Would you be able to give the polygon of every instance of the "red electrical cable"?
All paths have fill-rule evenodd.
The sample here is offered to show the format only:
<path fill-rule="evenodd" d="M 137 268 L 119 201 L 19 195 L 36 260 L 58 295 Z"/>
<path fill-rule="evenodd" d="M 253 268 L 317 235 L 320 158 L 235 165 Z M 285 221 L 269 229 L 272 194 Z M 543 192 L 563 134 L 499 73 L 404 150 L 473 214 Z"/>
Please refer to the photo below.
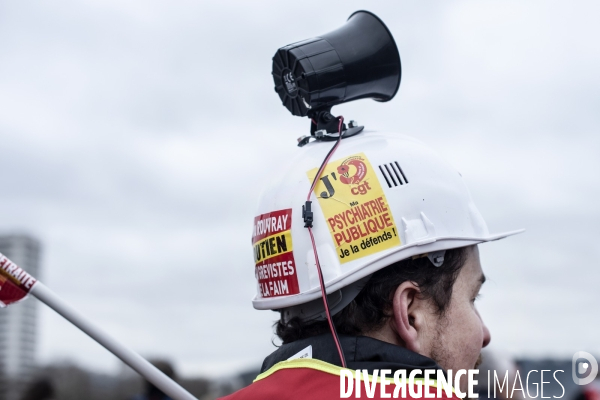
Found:
<path fill-rule="evenodd" d="M 322 272 L 319 261 L 313 234 L 311 229 L 309 226 L 308 230 L 310 235 L 315 257 L 320 283 L 322 296 L 324 303 L 326 315 L 330 329 L 332 333 L 337 350 L 340 357 L 341 363 L 343 368 L 347 368 L 345 358 L 341 346 L 337 332 L 333 323 L 329 308 Z"/>
<path fill-rule="evenodd" d="M 322 296 L 328 323 L 333 336 L 336 347 L 340 357 L 341 363 L 343 368 L 347 368 L 345 359 L 337 332 L 333 323 L 331 314 L 329 308 L 328 300 L 325 288 L 325 285 L 314 238 L 311 227 L 308 227 L 315 258 Z M 339 115 L 339 125 L 338 127 L 339 135 L 335 145 L 332 148 L 327 155 L 316 175 L 307 196 L 307 201 L 310 201 L 310 198 L 316 184 L 329 161 L 341 142 L 342 136 L 343 117 Z"/>
<path fill-rule="evenodd" d="M 342 136 L 342 128 L 344 119 L 343 116 L 339 116 L 339 135 L 337 140 L 335 144 L 331 150 L 330 150 L 318 171 L 314 179 L 310 189 L 307 197 L 307 201 L 310 201 L 310 197 L 318 180 L 322 174 L 323 171 L 333 154 L 341 142 Z"/>

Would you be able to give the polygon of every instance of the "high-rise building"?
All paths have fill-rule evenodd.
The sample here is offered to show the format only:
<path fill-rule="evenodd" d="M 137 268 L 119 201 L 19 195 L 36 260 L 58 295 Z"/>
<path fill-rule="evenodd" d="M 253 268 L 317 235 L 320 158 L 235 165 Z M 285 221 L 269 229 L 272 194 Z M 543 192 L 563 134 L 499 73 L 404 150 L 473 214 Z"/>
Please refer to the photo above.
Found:
<path fill-rule="evenodd" d="M 25 300 L 6 308 L 0 309 L 0 400 L 17 400 L 20 392 L 27 381 L 28 377 L 32 374 L 34 366 L 37 331 L 36 302 L 31 300 Z M 26 235 L 0 235 L 0 252 L 12 261 L 35 277 L 39 277 L 40 243 L 35 239 Z"/>

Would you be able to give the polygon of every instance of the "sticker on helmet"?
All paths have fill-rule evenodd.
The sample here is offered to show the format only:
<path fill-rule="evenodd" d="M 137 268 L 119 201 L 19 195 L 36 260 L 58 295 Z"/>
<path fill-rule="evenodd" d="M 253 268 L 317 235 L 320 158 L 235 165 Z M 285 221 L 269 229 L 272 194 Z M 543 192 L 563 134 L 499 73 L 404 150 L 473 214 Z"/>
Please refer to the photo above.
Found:
<path fill-rule="evenodd" d="M 377 177 L 370 163 L 364 153 L 359 153 L 348 157 L 328 163 L 315 187 L 314 192 L 317 197 L 325 218 L 336 249 L 337 255 L 341 263 L 347 262 L 388 249 L 401 244 L 396 226 L 387 200 Z M 306 172 L 311 183 L 319 169 L 316 168 Z"/>
<path fill-rule="evenodd" d="M 295 294 L 299 293 L 299 288 L 295 262 L 294 262 L 291 231 L 292 217 L 292 209 L 286 209 L 255 216 L 252 240 L 254 249 L 255 273 L 258 283 L 260 295 L 264 298 Z"/>

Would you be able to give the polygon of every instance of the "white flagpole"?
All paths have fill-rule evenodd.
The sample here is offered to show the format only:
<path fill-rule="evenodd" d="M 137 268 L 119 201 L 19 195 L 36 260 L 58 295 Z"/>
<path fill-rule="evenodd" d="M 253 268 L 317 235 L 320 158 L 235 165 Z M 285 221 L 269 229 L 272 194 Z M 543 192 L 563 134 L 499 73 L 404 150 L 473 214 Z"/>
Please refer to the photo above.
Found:
<path fill-rule="evenodd" d="M 61 299 L 53 292 L 39 281 L 37 281 L 30 290 L 31 294 L 61 315 L 115 355 L 166 394 L 175 400 L 197 400 L 195 397 L 159 370 L 138 354 L 122 344 L 118 342 L 101 329 L 90 322 L 90 321 Z"/>

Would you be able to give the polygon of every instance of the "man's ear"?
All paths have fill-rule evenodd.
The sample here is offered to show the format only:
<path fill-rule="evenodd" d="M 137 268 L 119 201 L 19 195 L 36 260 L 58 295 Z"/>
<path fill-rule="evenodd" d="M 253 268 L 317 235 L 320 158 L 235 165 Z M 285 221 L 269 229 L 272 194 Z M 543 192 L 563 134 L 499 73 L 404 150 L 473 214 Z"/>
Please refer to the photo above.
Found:
<path fill-rule="evenodd" d="M 420 291 L 417 285 L 410 281 L 406 281 L 398 286 L 393 296 L 393 317 L 390 322 L 406 348 L 414 352 L 419 353 L 423 346 L 421 342 L 424 332 L 420 332 L 424 325 L 423 300 L 419 298 Z"/>

